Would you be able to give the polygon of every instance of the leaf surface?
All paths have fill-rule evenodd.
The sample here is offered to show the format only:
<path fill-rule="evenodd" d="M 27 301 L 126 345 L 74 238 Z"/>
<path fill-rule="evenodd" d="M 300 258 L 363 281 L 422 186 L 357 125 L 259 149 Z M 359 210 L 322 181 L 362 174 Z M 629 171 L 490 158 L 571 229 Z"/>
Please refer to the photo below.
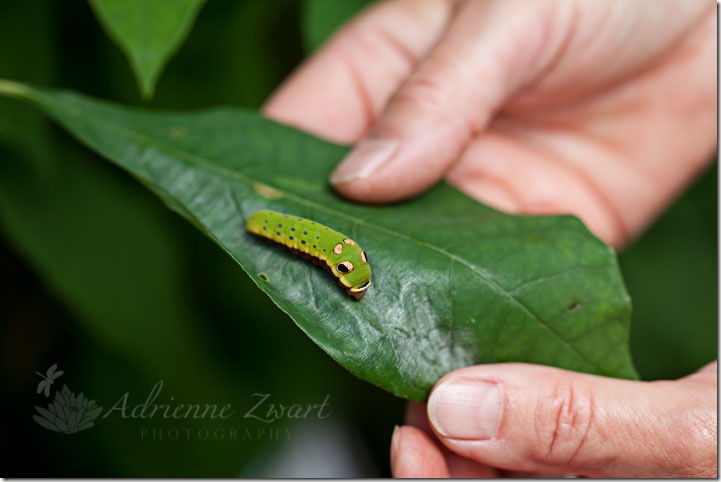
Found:
<path fill-rule="evenodd" d="M 155 112 L 126 108 L 74 94 L 36 89 L 3 81 L 0 91 L 31 101 L 86 144 L 134 175 L 216 242 L 243 268 L 251 278 L 313 341 L 354 374 L 400 396 L 422 402 L 435 382 L 452 369 L 478 363 L 531 362 L 609 376 L 636 378 L 628 349 L 630 303 L 612 250 L 592 235 L 579 220 L 569 216 L 527 217 L 505 215 L 472 200 L 443 182 L 417 199 L 392 206 L 362 206 L 342 200 L 333 193 L 325 180 L 346 149 L 265 119 L 256 113 L 229 108 L 187 113 Z M 360 303 L 348 297 L 328 274 L 245 232 L 243 223 L 257 209 L 272 209 L 316 220 L 352 237 L 368 252 L 373 271 L 372 286 Z"/>

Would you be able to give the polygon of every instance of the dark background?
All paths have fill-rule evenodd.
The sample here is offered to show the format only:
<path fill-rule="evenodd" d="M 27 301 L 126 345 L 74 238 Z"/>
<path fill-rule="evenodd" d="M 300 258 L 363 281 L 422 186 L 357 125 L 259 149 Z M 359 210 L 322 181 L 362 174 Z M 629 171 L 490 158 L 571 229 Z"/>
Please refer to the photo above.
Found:
<path fill-rule="evenodd" d="M 393 425 L 402 422 L 404 402 L 346 373 L 299 331 L 249 280 L 229 257 L 126 174 L 89 152 L 28 106 L 0 98 L 0 325 L 2 398 L 5 421 L 1 436 L 4 476 L 291 476 L 295 475 L 388 476 L 387 454 Z M 17 0 L 0 2 L 0 77 L 75 90 L 96 97 L 149 108 L 200 109 L 222 104 L 255 109 L 306 54 L 304 25 L 332 25 L 338 12 L 305 9 L 308 4 L 292 0 L 212 0 L 204 6 L 188 39 L 161 75 L 153 101 L 142 102 L 126 58 L 110 41 L 83 0 Z M 715 164 L 646 234 L 620 255 L 620 264 L 633 301 L 632 350 L 639 372 L 647 380 L 682 376 L 717 357 L 717 172 Z M 32 420 L 35 405 L 46 406 L 49 400 L 35 391 L 42 372 L 55 363 L 65 372 L 53 385 L 53 392 L 66 384 L 73 393 L 83 392 L 107 410 L 126 392 L 132 405 L 141 404 L 157 380 L 164 383 L 158 402 L 231 404 L 238 411 L 233 421 L 124 419 L 117 414 L 97 420 L 94 428 L 71 435 L 48 432 Z M 277 404 L 316 404 L 328 397 L 332 413 L 327 419 L 282 420 L 269 424 L 239 416 L 256 402 L 255 393 L 266 394 Z M 198 430 L 220 429 L 226 438 L 201 439 Z M 191 439 L 168 440 L 174 429 L 193 432 Z M 140 435 L 154 429 L 163 439 Z M 238 430 L 239 438 L 230 440 L 230 427 Z"/>

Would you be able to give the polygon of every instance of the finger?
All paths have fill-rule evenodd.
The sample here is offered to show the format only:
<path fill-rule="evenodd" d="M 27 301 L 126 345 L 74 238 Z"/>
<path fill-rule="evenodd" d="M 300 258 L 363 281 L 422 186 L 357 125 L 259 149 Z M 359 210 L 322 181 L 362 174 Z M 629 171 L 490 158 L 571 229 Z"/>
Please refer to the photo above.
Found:
<path fill-rule="evenodd" d="M 500 478 L 503 474 L 499 470 L 480 463 L 469 458 L 458 455 L 447 449 L 441 452 L 444 454 L 447 468 L 451 478 Z"/>
<path fill-rule="evenodd" d="M 518 45 L 538 46 L 544 29 L 537 28 L 540 19 L 547 16 L 545 3 L 535 2 L 520 10 L 515 2 L 499 2 L 461 2 L 442 38 L 393 96 L 368 135 L 343 161 L 332 175 L 331 182 L 341 194 L 354 200 L 366 202 L 391 202 L 412 196 L 426 189 L 440 179 L 459 155 L 471 137 L 484 130 L 492 116 L 512 93 L 531 77 L 537 74 L 560 46 L 560 42 L 545 39 L 543 55 L 535 48 L 517 49 Z"/>
<path fill-rule="evenodd" d="M 499 364 L 471 367 L 455 371 L 442 379 L 430 395 L 428 406 L 429 419 L 440 440 L 456 453 L 490 466 L 512 470 L 610 477 L 691 477 L 716 476 L 716 396 L 715 379 L 702 383 L 692 378 L 671 382 L 645 383 L 599 377 L 547 367 L 521 364 Z"/>
<path fill-rule="evenodd" d="M 694 176 L 708 165 L 715 141 L 716 97 L 714 68 L 715 44 L 709 41 L 716 33 L 716 14 L 696 25 L 695 33 L 684 40 L 663 63 L 657 62 L 648 74 L 625 80 L 624 88 L 608 89 L 593 102 L 583 103 L 560 114 L 511 113 L 507 108 L 482 135 L 473 139 L 445 178 L 471 196 L 506 212 L 530 214 L 572 214 L 581 218 L 591 231 L 609 244 L 617 248 L 637 236 Z M 675 98 L 672 107 L 665 100 L 682 79 L 702 79 L 685 91 L 694 94 Z M 678 118 L 684 118 L 684 135 L 679 135 Z M 569 86 L 562 90 L 566 93 L 575 87 Z M 667 139 L 659 145 L 656 139 Z"/>
<path fill-rule="evenodd" d="M 391 445 L 391 469 L 394 477 L 403 478 L 446 478 L 450 476 L 443 454 L 439 446 L 431 440 L 429 435 L 414 427 L 406 426 L 394 428 Z"/>
<path fill-rule="evenodd" d="M 478 478 L 499 477 L 499 472 L 493 468 L 486 466 L 468 458 L 457 455 L 444 446 L 440 446 L 440 449 L 446 462 L 450 476 L 454 478 Z M 405 420 L 406 424 L 423 432 L 438 446 L 439 442 L 433 431 L 427 416 L 427 406 L 424 404 L 409 402 L 406 409 Z"/>
<path fill-rule="evenodd" d="M 451 2 L 443 0 L 396 0 L 377 3 L 359 15 L 335 34 L 322 48 L 307 61 L 272 95 L 263 108 L 264 113 L 270 117 L 337 142 L 349 143 L 358 140 L 375 118 L 392 93 L 413 68 L 418 58 L 425 54 L 441 33 L 451 9 Z"/>
<path fill-rule="evenodd" d="M 718 375 L 717 372 L 717 361 L 714 361 L 704 366 L 696 372 L 683 378 L 683 380 L 690 382 L 711 385 L 716 383 Z"/>
<path fill-rule="evenodd" d="M 506 213 L 542 215 L 570 214 L 579 217 L 594 234 L 615 248 L 628 238 L 628 231 L 620 216 L 609 202 L 609 196 L 594 183 L 603 175 L 595 172 L 613 170 L 608 166 L 616 166 L 610 156 L 594 151 L 598 146 L 582 146 L 582 142 L 575 142 L 573 153 L 567 152 L 562 155 L 557 151 L 543 149 L 543 141 L 535 142 L 528 139 L 533 135 L 517 125 L 513 126 L 506 119 L 496 119 L 492 127 L 469 144 L 458 163 L 453 166 L 446 176 L 447 180 L 470 196 Z M 595 161 L 577 168 L 565 160 L 582 156 L 577 153 L 589 153 L 585 158 Z M 638 198 L 647 193 L 639 186 L 633 191 Z M 550 129 L 551 122 L 546 121 L 545 128 Z M 616 179 L 624 177 L 617 174 Z"/>

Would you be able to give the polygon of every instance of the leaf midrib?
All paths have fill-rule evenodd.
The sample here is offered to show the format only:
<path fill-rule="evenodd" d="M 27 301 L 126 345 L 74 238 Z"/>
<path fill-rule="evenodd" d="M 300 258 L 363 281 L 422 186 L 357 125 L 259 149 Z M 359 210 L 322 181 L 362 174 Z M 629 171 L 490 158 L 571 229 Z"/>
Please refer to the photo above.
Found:
<path fill-rule="evenodd" d="M 321 204 L 306 199 L 275 186 L 271 186 L 286 197 L 299 204 L 328 214 L 346 219 L 354 223 L 395 237 L 407 241 L 419 244 L 439 253 L 464 266 L 479 277 L 489 286 L 516 306 L 527 316 L 532 320 L 536 322 L 579 358 L 600 371 L 600 366 L 580 351 L 537 315 L 523 302 L 497 281 L 488 273 L 465 259 L 442 248 L 417 239 L 377 224 L 370 223 L 365 220 L 340 211 L 336 211 Z M 103 118 L 91 115 L 81 108 L 77 110 L 70 110 L 71 104 L 67 104 L 47 94 L 35 89 L 28 88 L 23 94 L 31 101 L 36 94 L 43 101 L 73 116 L 77 117 L 81 115 L 92 121 L 96 127 L 103 127 L 107 130 L 117 135 L 124 134 L 127 140 L 134 140 L 142 145 L 157 149 L 166 154 L 174 154 L 179 159 L 191 164 L 204 168 L 221 176 L 247 183 L 252 187 L 253 183 L 269 184 L 268 182 L 255 179 L 244 174 L 218 165 L 198 155 L 186 152 L 163 142 L 156 138 L 128 129 L 124 126 L 113 123 Z"/>

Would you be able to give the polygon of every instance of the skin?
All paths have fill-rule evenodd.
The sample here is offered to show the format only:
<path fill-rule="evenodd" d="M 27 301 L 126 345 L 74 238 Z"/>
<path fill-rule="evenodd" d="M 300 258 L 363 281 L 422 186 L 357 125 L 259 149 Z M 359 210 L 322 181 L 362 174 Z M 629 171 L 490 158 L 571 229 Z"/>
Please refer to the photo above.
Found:
<path fill-rule="evenodd" d="M 330 178 L 339 194 L 362 203 L 389 203 L 417 195 L 443 177 L 477 200 L 511 213 L 573 214 L 581 218 L 597 236 L 618 249 L 637 237 L 709 163 L 716 146 L 716 4 L 708 0 L 599 0 L 582 2 L 571 0 L 391 0 L 374 4 L 342 28 L 280 87 L 264 106 L 266 115 L 337 142 L 356 144 Z M 526 476 L 535 472 L 589 476 L 682 477 L 716 477 L 716 363 L 712 363 L 694 374 L 676 381 L 634 382 L 603 378 L 533 365 L 499 364 L 470 367 L 450 373 L 436 384 L 427 405 L 410 405 L 406 425 L 395 429 L 390 451 L 394 476 Z"/>

